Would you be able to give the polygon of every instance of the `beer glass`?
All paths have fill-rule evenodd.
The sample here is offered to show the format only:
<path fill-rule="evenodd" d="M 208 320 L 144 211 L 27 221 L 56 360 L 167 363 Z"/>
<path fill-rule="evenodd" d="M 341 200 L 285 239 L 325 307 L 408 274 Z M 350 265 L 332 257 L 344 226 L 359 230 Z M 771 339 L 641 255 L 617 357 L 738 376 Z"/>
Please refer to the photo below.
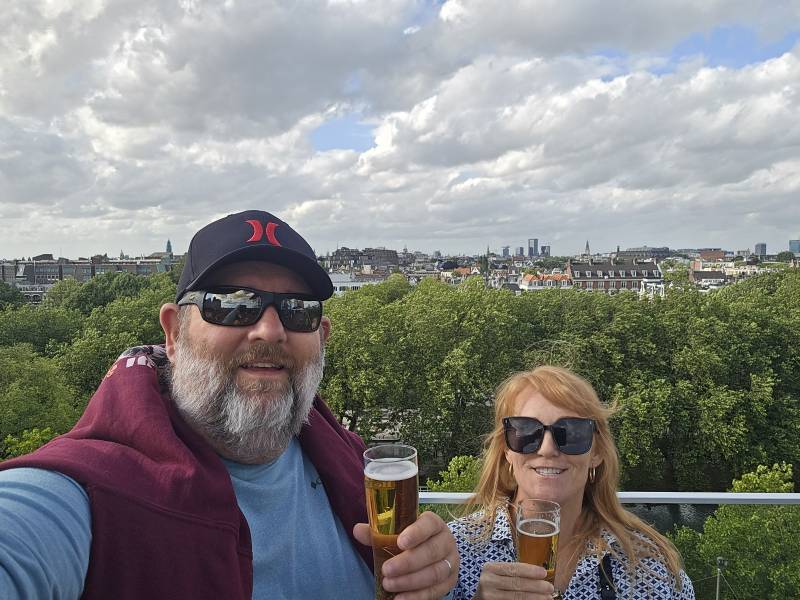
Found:
<path fill-rule="evenodd" d="M 515 524 L 517 535 L 518 558 L 520 562 L 542 566 L 547 570 L 546 581 L 554 583 L 557 550 L 560 527 L 560 507 L 557 503 L 545 500 L 533 499 L 527 499 L 516 504 Z M 560 597 L 559 592 L 555 591 L 553 598 Z"/>
<path fill-rule="evenodd" d="M 364 453 L 364 470 L 366 498 L 373 552 L 375 579 L 375 600 L 391 600 L 395 595 L 383 590 L 381 569 L 384 562 L 400 552 L 397 543 L 398 536 L 405 528 L 416 520 L 418 511 L 418 470 L 416 449 L 410 446 L 398 444 L 389 444 L 369 448 Z"/>

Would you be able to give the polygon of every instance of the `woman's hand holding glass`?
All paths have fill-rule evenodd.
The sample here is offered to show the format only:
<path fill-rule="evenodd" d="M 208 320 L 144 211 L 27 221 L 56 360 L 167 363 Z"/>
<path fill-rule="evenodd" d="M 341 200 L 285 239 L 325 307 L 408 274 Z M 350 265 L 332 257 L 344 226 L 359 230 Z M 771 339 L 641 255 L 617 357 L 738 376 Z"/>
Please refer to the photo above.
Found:
<path fill-rule="evenodd" d="M 527 600 L 551 600 L 554 592 L 554 586 L 546 580 L 547 572 L 542 566 L 522 563 L 496 562 L 488 562 L 483 567 L 477 592 L 476 599 L 485 600 L 519 600 L 522 596 Z"/>

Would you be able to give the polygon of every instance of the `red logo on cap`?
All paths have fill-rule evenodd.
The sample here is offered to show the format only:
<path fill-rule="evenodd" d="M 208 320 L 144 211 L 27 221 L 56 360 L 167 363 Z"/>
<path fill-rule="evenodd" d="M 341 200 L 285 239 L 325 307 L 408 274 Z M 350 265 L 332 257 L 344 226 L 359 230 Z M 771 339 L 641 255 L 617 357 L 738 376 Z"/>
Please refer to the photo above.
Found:
<path fill-rule="evenodd" d="M 265 234 L 268 241 L 271 245 L 281 247 L 281 245 L 275 236 L 275 231 L 279 224 L 272 222 L 268 222 L 265 227 L 257 220 L 248 220 L 247 223 L 250 224 L 253 229 L 253 235 L 245 242 L 258 242 L 262 240 Z"/>

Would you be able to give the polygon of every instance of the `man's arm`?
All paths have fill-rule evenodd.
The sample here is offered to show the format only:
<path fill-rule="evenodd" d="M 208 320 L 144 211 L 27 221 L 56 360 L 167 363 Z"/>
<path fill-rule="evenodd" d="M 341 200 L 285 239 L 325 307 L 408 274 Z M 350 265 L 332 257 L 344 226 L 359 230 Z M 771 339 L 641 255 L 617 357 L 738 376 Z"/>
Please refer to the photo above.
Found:
<path fill-rule="evenodd" d="M 91 541 L 91 522 L 89 501 L 85 490 L 72 479 L 56 472 L 38 469 L 18 468 L 0 471 L 0 598 L 12 600 L 33 598 L 45 600 L 72 600 L 80 597 L 88 567 Z"/>

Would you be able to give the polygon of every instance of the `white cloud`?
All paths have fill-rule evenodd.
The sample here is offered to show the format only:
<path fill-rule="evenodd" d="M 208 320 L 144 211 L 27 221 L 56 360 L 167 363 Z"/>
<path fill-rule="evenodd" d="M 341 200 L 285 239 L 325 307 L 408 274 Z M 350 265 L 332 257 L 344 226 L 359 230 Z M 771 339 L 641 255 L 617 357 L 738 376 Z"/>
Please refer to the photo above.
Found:
<path fill-rule="evenodd" d="M 170 236 L 177 250 L 185 248 L 192 231 L 215 216 L 255 206 L 276 212 L 297 226 L 319 251 L 342 245 L 412 247 L 478 251 L 487 246 L 520 245 L 533 236 L 564 253 L 580 250 L 588 237 L 596 249 L 643 244 L 749 246 L 758 238 L 777 248 L 800 233 L 800 90 L 800 49 L 741 68 L 709 67 L 701 56 L 672 65 L 670 47 L 693 34 L 708 35 L 717 25 L 750 27 L 767 41 L 781 39 L 800 19 L 798 2 L 709 2 L 508 0 L 499 11 L 495 2 L 448 0 L 438 9 L 420 0 L 265 2 L 258 0 L 215 2 L 151 0 L 13 0 L 0 17 L 0 213 L 10 232 L 0 240 L 0 257 L 55 252 L 56 244 L 71 255 L 156 249 Z M 326 120 L 351 112 L 374 125 L 375 146 L 363 153 L 347 150 L 315 151 L 309 135 Z M 34 232 L 47 226 L 47 248 Z"/>

